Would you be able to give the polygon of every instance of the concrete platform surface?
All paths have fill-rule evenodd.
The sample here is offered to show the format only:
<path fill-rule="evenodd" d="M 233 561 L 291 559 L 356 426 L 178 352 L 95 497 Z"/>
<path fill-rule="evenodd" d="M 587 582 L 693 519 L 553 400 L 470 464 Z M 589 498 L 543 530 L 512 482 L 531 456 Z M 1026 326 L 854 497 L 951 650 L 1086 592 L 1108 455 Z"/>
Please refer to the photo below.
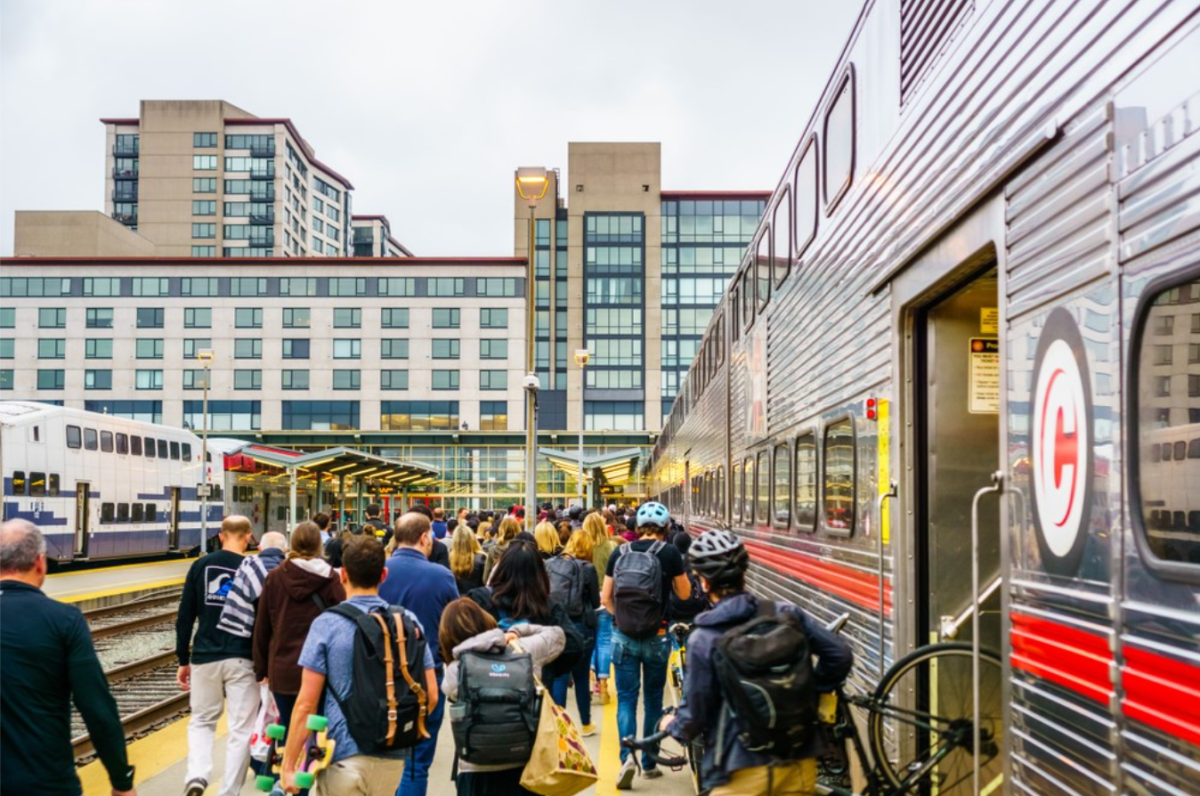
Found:
<path fill-rule="evenodd" d="M 43 590 L 48 596 L 61 601 L 75 603 L 121 594 L 169 587 L 182 584 L 195 558 L 155 562 L 117 565 L 110 567 L 55 573 L 47 577 Z"/>
<path fill-rule="evenodd" d="M 130 760 L 137 768 L 136 786 L 139 796 L 182 796 L 186 766 L 187 743 L 186 718 L 130 745 Z M 619 739 L 616 727 L 616 705 L 615 701 L 604 707 L 593 705 L 593 719 L 597 725 L 597 734 L 585 740 L 600 774 L 598 785 L 583 792 L 589 796 L 616 794 L 615 783 L 619 765 Z M 448 719 L 440 730 L 438 748 L 428 790 L 429 796 L 451 796 L 455 792 L 450 776 L 453 759 L 453 740 Z M 652 793 L 656 796 L 687 796 L 694 793 L 687 771 L 668 771 L 658 780 L 636 779 L 632 793 Z M 80 770 L 84 796 L 108 796 L 111 791 L 104 768 L 96 761 Z M 212 796 L 218 792 L 224 759 L 225 726 L 222 721 L 214 754 L 214 775 L 207 794 Z M 254 787 L 254 777 L 249 774 L 239 796 L 262 796 Z M 578 720 L 573 694 L 569 694 L 568 700 L 571 714 Z"/>

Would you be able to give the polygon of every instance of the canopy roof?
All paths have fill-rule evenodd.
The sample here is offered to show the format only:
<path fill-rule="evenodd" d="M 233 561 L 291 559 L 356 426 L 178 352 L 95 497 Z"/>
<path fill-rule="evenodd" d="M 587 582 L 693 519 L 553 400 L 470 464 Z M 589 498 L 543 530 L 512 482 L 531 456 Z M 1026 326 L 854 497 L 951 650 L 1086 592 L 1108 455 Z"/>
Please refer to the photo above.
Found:
<path fill-rule="evenodd" d="M 626 483 L 635 476 L 637 463 L 643 452 L 641 448 L 632 447 L 626 449 L 583 457 L 583 466 L 586 478 L 594 469 L 599 469 L 603 481 L 614 486 Z M 554 449 L 539 448 L 539 454 L 547 459 L 555 466 L 572 478 L 578 480 L 580 459 L 577 453 Z"/>
<path fill-rule="evenodd" d="M 439 476 L 439 470 L 431 465 L 382 457 L 352 448 L 340 447 L 306 453 L 287 449 L 250 444 L 241 448 L 236 455 L 244 456 L 258 463 L 283 468 L 293 468 L 308 473 L 334 477 L 354 478 L 385 483 L 396 486 L 426 485 L 436 482 Z"/>

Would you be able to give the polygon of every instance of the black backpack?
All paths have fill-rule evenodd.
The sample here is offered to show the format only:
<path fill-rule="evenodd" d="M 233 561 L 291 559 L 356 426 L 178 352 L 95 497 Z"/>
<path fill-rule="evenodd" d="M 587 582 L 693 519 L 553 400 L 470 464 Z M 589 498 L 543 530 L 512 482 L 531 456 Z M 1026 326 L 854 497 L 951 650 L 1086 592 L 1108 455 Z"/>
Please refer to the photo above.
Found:
<path fill-rule="evenodd" d="M 558 556 L 546 560 L 545 564 L 550 584 L 550 594 L 561 599 L 570 617 L 576 620 L 582 618 L 584 610 L 583 603 L 584 580 L 583 575 L 583 563 L 575 559 Z"/>
<path fill-rule="evenodd" d="M 458 660 L 459 699 L 449 707 L 453 735 L 459 759 L 474 765 L 519 765 L 528 762 L 532 751 L 540 714 L 540 703 L 534 676 L 534 662 L 529 654 L 507 647 L 499 653 L 465 652 Z"/>
<path fill-rule="evenodd" d="M 429 737 L 425 724 L 427 712 L 427 695 L 424 688 L 424 661 L 426 642 L 415 622 L 397 605 L 365 612 L 341 602 L 328 610 L 354 622 L 356 627 L 353 654 L 353 676 L 351 693 L 342 696 L 329 687 L 346 720 L 348 731 L 363 754 L 374 754 L 411 747 Z"/>
<path fill-rule="evenodd" d="M 613 573 L 615 609 L 615 623 L 622 633 L 632 638 L 645 638 L 655 635 L 661 627 L 664 615 L 662 569 L 657 553 L 666 546 L 664 542 L 656 540 L 647 551 L 634 551 L 631 543 L 617 548 Z"/>
<path fill-rule="evenodd" d="M 749 750 L 785 760 L 796 759 L 805 753 L 815 734 L 818 722 L 817 698 L 808 639 L 800 621 L 793 615 L 779 611 L 774 601 L 761 599 L 754 618 L 723 633 L 714 648 L 713 664 L 727 709 L 740 721 L 739 741 Z"/>

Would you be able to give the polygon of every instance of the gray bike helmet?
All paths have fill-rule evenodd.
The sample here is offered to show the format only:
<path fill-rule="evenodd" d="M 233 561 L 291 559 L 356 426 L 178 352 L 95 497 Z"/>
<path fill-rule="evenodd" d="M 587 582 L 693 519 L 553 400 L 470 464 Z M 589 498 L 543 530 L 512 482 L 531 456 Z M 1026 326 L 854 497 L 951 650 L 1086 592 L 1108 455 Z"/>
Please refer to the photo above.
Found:
<path fill-rule="evenodd" d="M 651 501 L 641 505 L 638 509 L 636 516 L 636 524 L 638 528 L 649 525 L 664 529 L 668 527 L 670 520 L 670 512 L 660 503 Z"/>
<path fill-rule="evenodd" d="M 749 556 L 740 538 L 731 532 L 724 530 L 709 530 L 700 535 L 690 546 L 687 556 L 689 566 L 697 574 L 704 577 L 712 586 L 723 586 L 735 582 L 747 570 L 749 563 Z"/>

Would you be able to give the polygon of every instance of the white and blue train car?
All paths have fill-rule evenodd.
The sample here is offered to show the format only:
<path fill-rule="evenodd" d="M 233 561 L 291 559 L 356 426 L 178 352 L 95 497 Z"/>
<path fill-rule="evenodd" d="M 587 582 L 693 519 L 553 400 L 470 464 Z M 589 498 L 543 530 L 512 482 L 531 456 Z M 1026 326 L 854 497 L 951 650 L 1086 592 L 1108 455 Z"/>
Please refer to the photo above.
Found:
<path fill-rule="evenodd" d="M 197 491 L 204 478 L 200 439 L 189 431 L 80 410 L 32 402 L 0 401 L 0 472 L 3 476 L 3 519 L 27 518 L 45 532 L 49 560 L 58 562 L 137 557 L 196 550 L 202 543 L 201 503 Z M 216 533 L 223 516 L 223 456 L 209 456 L 211 492 L 207 507 L 209 536 Z"/>

